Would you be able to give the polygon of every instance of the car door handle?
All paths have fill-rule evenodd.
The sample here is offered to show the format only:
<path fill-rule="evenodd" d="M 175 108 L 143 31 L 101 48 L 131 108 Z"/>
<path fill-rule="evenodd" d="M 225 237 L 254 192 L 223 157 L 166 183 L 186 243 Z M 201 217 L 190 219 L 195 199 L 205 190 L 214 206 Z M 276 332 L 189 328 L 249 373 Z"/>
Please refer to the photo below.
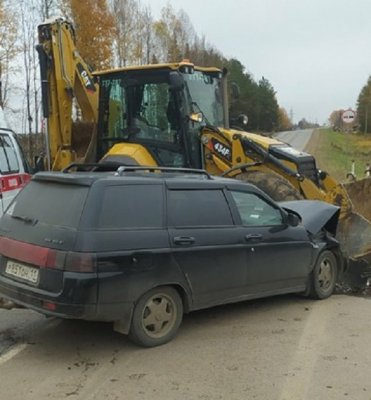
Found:
<path fill-rule="evenodd" d="M 245 240 L 248 241 L 257 241 L 262 240 L 263 237 L 262 234 L 249 234 L 245 235 Z"/>
<path fill-rule="evenodd" d="M 195 243 L 195 238 L 193 237 L 174 237 L 173 240 L 174 244 L 179 245 L 190 245 Z"/>

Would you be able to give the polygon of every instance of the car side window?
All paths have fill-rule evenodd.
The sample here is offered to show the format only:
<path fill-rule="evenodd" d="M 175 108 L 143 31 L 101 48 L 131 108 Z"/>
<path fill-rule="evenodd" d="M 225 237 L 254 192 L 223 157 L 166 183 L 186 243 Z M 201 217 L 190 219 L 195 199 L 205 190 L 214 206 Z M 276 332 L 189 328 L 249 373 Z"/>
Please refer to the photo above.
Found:
<path fill-rule="evenodd" d="M 159 228 L 163 227 L 163 194 L 161 185 L 119 185 L 117 186 L 107 186 L 104 191 L 102 198 L 101 207 L 98 219 L 98 228 L 106 229 L 149 228 Z"/>
<path fill-rule="evenodd" d="M 168 220 L 169 226 L 179 227 L 212 226 L 227 226 L 234 225 L 228 203 L 222 190 L 198 190 L 168 190 Z"/>
<path fill-rule="evenodd" d="M 242 221 L 243 225 L 248 226 L 261 226 L 280 225 L 283 223 L 281 211 L 277 208 L 276 208 L 260 197 L 253 193 L 234 191 L 230 191 L 235 202 Z"/>

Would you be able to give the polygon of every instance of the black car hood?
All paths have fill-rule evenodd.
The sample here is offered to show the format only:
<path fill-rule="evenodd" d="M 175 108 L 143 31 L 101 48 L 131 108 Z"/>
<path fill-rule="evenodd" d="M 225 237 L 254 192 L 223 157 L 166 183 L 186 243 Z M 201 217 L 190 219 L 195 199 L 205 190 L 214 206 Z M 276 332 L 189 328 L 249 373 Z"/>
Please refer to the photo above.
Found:
<path fill-rule="evenodd" d="M 301 216 L 303 225 L 311 234 L 315 235 L 323 228 L 335 236 L 339 217 L 340 208 L 322 201 L 312 200 L 299 200 L 295 201 L 279 202 L 280 206 L 288 210 L 291 210 L 297 213 Z"/>

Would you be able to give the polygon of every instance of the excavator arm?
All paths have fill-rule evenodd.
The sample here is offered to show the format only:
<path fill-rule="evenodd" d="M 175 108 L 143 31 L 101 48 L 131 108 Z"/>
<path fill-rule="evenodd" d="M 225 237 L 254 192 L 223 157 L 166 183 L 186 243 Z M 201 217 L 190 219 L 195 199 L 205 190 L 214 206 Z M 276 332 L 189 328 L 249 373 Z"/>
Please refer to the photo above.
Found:
<path fill-rule="evenodd" d="M 47 122 L 48 164 L 49 169 L 60 170 L 68 166 L 71 162 L 80 161 L 91 161 L 96 139 L 96 130 L 98 114 L 98 87 L 89 68 L 77 51 L 75 44 L 75 33 L 72 24 L 61 18 L 47 20 L 38 26 L 39 43 L 37 47 L 40 63 L 43 115 Z"/>

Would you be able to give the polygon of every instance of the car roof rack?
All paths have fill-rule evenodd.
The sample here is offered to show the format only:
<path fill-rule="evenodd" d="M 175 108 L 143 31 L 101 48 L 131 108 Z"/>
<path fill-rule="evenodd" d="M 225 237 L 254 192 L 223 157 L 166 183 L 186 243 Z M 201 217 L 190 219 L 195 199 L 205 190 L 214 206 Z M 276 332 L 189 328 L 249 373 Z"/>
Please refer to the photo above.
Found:
<path fill-rule="evenodd" d="M 179 173 L 196 174 L 203 175 L 207 177 L 207 179 L 212 179 L 211 175 L 206 171 L 202 169 L 183 168 L 175 167 L 146 166 L 136 166 L 122 165 L 121 163 L 113 162 L 101 162 L 97 163 L 72 163 L 62 170 L 63 173 L 68 173 L 75 169 L 79 172 L 115 172 L 115 175 L 122 176 L 126 172 L 144 171 L 151 172 L 166 172 Z"/>
<path fill-rule="evenodd" d="M 207 177 L 207 179 L 212 179 L 211 175 L 206 171 L 202 169 L 183 168 L 173 167 L 169 167 L 147 166 L 121 166 L 116 170 L 116 175 L 122 176 L 123 173 L 128 172 L 139 171 L 158 172 L 156 171 L 165 172 L 195 174 L 203 175 Z"/>
<path fill-rule="evenodd" d="M 123 164 L 122 163 L 114 162 L 109 161 L 109 162 L 105 161 L 107 162 L 91 163 L 72 163 L 66 167 L 61 171 L 64 173 L 68 173 L 72 171 L 70 170 L 76 169 L 76 171 L 81 172 L 115 172 L 117 171 L 119 167 L 123 166 Z"/>

